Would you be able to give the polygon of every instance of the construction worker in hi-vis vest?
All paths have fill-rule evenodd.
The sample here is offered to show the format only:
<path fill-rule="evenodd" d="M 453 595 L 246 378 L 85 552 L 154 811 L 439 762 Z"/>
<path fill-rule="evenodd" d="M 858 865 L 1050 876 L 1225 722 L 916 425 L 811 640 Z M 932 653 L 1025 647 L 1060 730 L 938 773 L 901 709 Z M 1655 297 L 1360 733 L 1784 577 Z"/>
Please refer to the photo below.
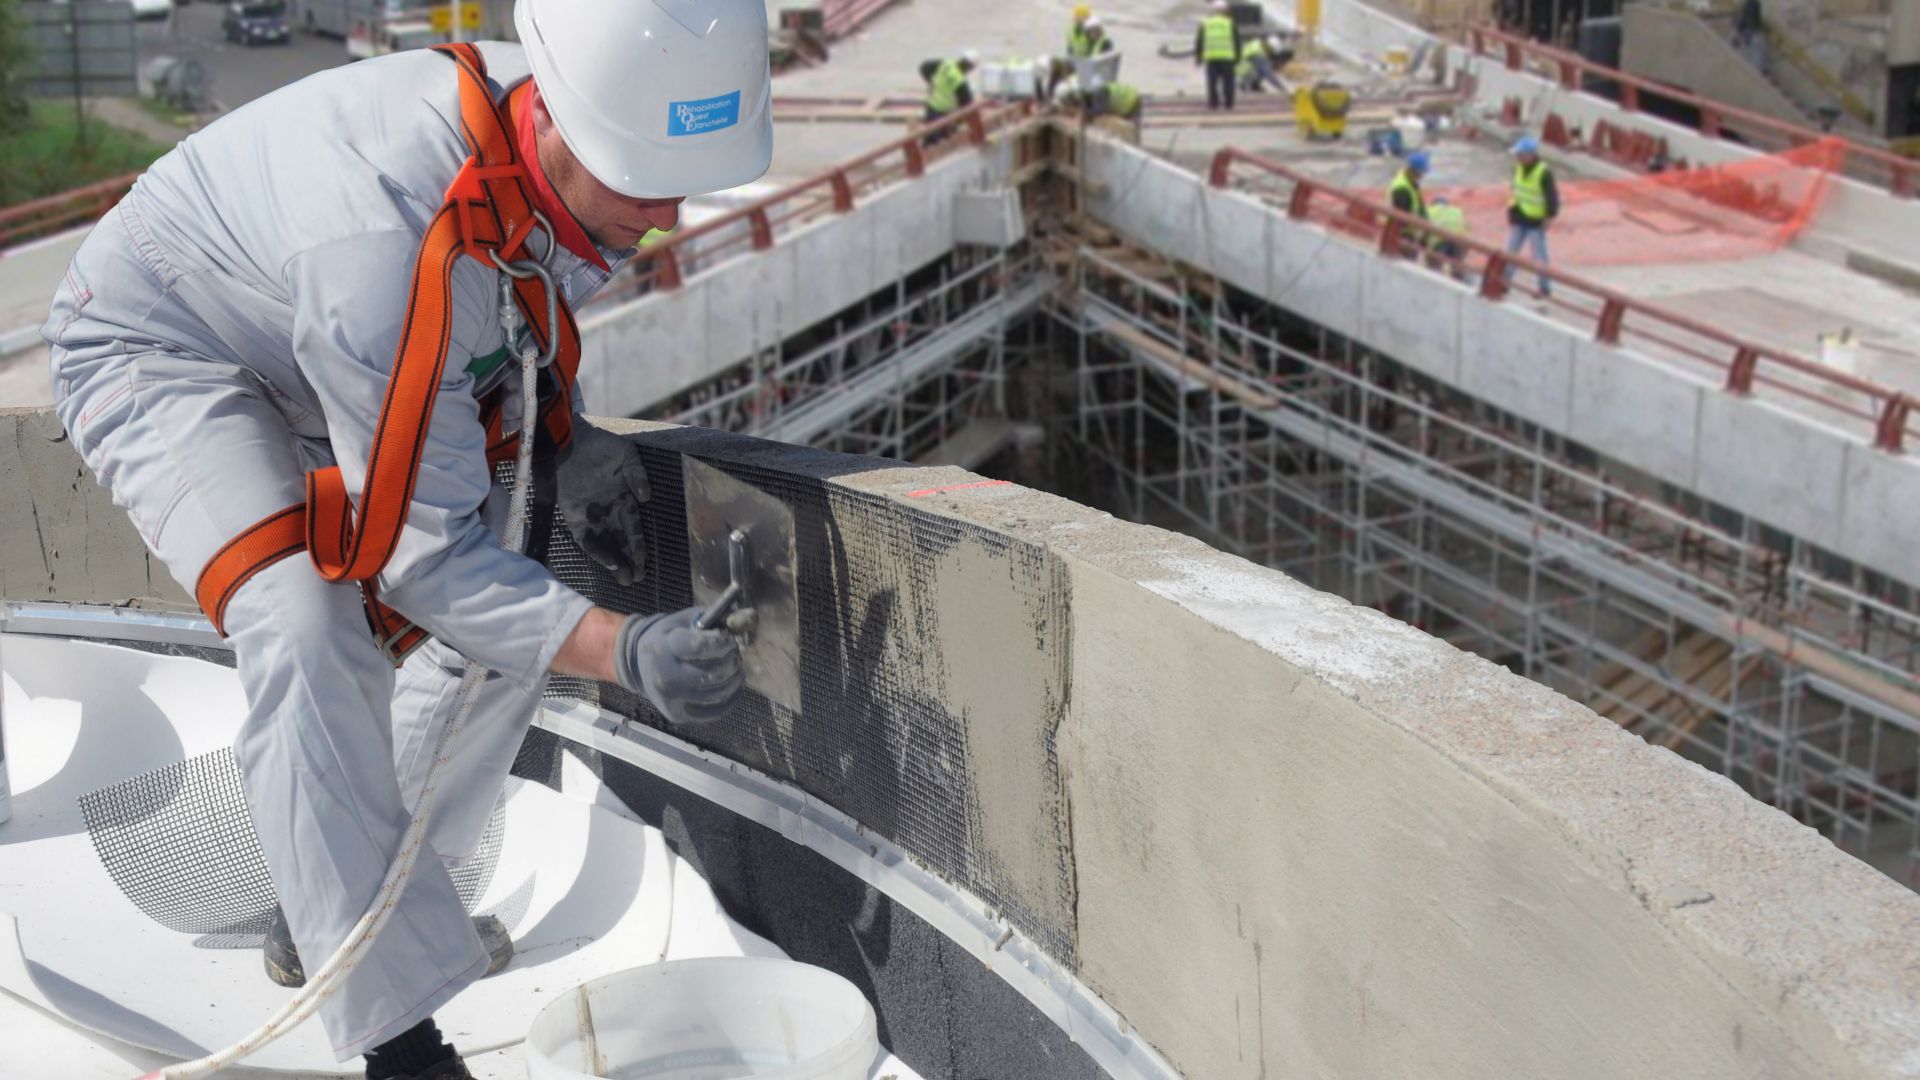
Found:
<path fill-rule="evenodd" d="M 1518 140 L 1511 149 L 1515 159 L 1509 210 L 1510 235 L 1507 249 L 1509 253 L 1519 253 L 1524 247 L 1530 259 L 1545 268 L 1550 262 L 1546 232 L 1560 213 L 1560 198 L 1552 170 L 1539 156 L 1539 141 L 1528 135 Z M 1543 272 L 1537 279 L 1542 297 L 1551 297 L 1552 285 L 1550 277 Z M 1511 280 L 1514 268 L 1509 264 L 1506 277 Z"/>
<path fill-rule="evenodd" d="M 1235 71 L 1241 55 L 1240 35 L 1227 0 L 1214 0 L 1209 13 L 1201 22 L 1195 37 L 1195 63 L 1204 67 L 1210 109 L 1233 109 L 1235 94 Z"/>

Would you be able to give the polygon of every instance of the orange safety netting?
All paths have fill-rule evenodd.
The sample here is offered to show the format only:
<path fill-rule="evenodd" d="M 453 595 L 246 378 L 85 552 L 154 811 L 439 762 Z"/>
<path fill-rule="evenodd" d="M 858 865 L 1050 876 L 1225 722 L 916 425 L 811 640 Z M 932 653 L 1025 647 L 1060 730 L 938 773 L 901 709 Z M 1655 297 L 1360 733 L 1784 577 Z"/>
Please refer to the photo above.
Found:
<path fill-rule="evenodd" d="M 1616 180 L 1573 180 L 1557 177 L 1562 212 L 1549 231 L 1552 261 L 1562 266 L 1607 266 L 1743 259 L 1776 251 L 1794 239 L 1818 213 L 1846 151 L 1841 140 L 1829 139 L 1775 155 Z M 1442 197 L 1465 211 L 1472 238 L 1504 247 L 1508 239 L 1509 184 L 1464 188 L 1431 187 L 1425 192 L 1429 201 Z M 1348 232 L 1367 225 L 1351 208 L 1315 205 L 1315 218 Z M 1382 203 L 1389 198 L 1384 190 L 1369 194 Z"/>

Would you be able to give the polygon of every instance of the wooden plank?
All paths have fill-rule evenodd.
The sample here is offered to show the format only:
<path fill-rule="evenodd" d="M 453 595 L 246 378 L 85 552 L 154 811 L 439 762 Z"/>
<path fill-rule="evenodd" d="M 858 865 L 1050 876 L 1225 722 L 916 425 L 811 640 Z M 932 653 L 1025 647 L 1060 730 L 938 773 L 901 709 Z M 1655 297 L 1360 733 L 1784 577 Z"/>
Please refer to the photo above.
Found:
<path fill-rule="evenodd" d="M 1714 714 L 1714 709 L 1696 704 L 1681 716 L 1660 743 L 1666 749 L 1677 750 L 1688 737 L 1707 719 Z M 1725 674 L 1708 688 L 1714 698 L 1725 699 L 1730 689 L 1734 685 L 1733 664 L 1725 665 Z M 1739 666 L 1739 679 L 1743 680 L 1749 676 L 1759 667 L 1761 660 L 1760 656 L 1751 656 Z"/>

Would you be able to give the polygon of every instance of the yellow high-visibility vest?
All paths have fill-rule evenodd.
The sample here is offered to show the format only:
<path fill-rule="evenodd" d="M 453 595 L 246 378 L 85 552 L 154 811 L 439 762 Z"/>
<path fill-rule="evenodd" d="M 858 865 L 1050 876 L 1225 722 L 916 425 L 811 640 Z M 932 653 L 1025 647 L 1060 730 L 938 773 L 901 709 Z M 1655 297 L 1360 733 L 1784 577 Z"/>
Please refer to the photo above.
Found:
<path fill-rule="evenodd" d="M 1121 117 L 1131 117 L 1140 104 L 1141 96 L 1139 89 L 1128 84 L 1116 82 L 1108 85 L 1108 109 L 1111 114 Z"/>
<path fill-rule="evenodd" d="M 1236 69 L 1237 74 L 1243 77 L 1250 75 L 1254 69 L 1254 59 L 1266 55 L 1266 49 L 1261 39 L 1255 37 L 1250 39 L 1243 44 Z"/>
<path fill-rule="evenodd" d="M 1228 15 L 1212 15 L 1203 21 L 1202 57 L 1203 61 L 1237 61 L 1234 45 L 1234 23 Z"/>
<path fill-rule="evenodd" d="M 1465 211 L 1459 206 L 1448 204 L 1427 207 L 1427 216 L 1436 227 L 1446 233 L 1464 236 L 1468 234 L 1469 228 Z"/>
<path fill-rule="evenodd" d="M 1411 197 L 1412 215 L 1422 218 L 1429 217 L 1424 198 L 1419 188 L 1410 176 L 1407 170 L 1403 168 L 1395 176 L 1389 188 L 1389 196 L 1402 190 L 1409 192 Z"/>
<path fill-rule="evenodd" d="M 1067 43 L 1067 54 L 1070 59 L 1083 59 L 1092 56 L 1092 41 L 1084 30 L 1083 23 L 1077 20 L 1070 25 Z"/>
<path fill-rule="evenodd" d="M 1518 210 L 1521 215 L 1531 221 L 1544 222 L 1548 215 L 1548 205 L 1545 190 L 1546 162 L 1537 160 L 1530 171 L 1524 164 L 1516 163 L 1513 179 L 1512 197 L 1509 205 Z"/>
<path fill-rule="evenodd" d="M 961 68 L 958 60 L 950 58 L 941 61 L 931 81 L 926 100 L 927 109 L 940 113 L 948 113 L 958 108 L 958 90 L 968 82 L 968 76 Z"/>

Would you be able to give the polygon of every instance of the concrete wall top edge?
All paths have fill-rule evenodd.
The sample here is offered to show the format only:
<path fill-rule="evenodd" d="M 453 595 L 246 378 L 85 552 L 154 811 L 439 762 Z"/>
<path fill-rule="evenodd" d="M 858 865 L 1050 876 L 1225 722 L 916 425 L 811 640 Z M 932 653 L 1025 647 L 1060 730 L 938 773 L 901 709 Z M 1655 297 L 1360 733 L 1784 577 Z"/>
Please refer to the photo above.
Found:
<path fill-rule="evenodd" d="M 1541 823 L 1636 905 L 1657 933 L 1716 972 L 1732 993 L 1768 1013 L 1829 1074 L 1920 1076 L 1920 898 L 1716 774 L 1639 739 L 1562 696 L 1372 610 L 1360 608 L 1181 535 L 1122 521 L 1059 498 L 947 467 L 850 469 L 843 456 L 803 450 L 795 467 L 834 478 L 829 482 L 994 530 L 1054 550 L 1077 569 L 1138 588 L 1142 633 L 1152 633 L 1156 601 L 1171 604 L 1274 658 L 1276 682 L 1300 672 L 1431 748 L 1440 758 Z M 795 450 L 717 433 L 683 445 L 735 460 L 780 461 Z M 631 424 L 627 430 L 660 431 L 663 426 Z"/>
<path fill-rule="evenodd" d="M 1452 789 L 1485 791 L 1479 820 L 1512 860 L 1560 867 L 1547 895 L 1625 913 L 1610 925 L 1642 948 L 1670 949 L 1674 963 L 1705 971 L 1755 1040 L 1772 1039 L 1804 1067 L 1782 1068 L 1776 1075 L 1920 1076 L 1920 899 L 1713 774 L 1653 747 L 1550 691 L 1369 609 L 1358 608 L 1186 537 L 1118 520 L 1077 504 L 950 467 L 922 468 L 641 421 L 599 421 L 681 452 L 820 478 L 852 492 L 996 532 L 1053 551 L 1087 592 L 1114 598 L 1142 636 L 1180 622 L 1237 649 L 1251 685 L 1316 687 L 1326 701 L 1348 703 L 1328 726 L 1333 738 L 1361 723 L 1418 746 Z M 99 557 L 145 563 L 136 538 L 117 510 L 87 520 L 37 496 L 31 504 L 8 499 L 0 533 L 10 540 L 38 528 L 58 547 L 96 532 L 118 532 Z M 24 476 L 37 492 L 87 498 L 70 446 L 0 442 L 0 478 Z M 94 567 L 102 591 L 69 588 L 66 599 L 118 602 L 123 571 Z M 1122 1008 L 1155 973 L 1103 977 Z M 5 418 L 41 437 L 51 415 L 11 409 Z M 1126 958 L 1105 951 L 1084 962 L 1126 975 Z M 1141 1027 L 1161 1047 L 1180 1043 L 1179 1032 Z M 1281 901 L 1264 890 L 1236 897 L 1250 908 Z M 1262 793 L 1241 791 L 1234 796 L 1258 816 Z M 1413 986 L 1401 993 L 1450 993 L 1446 986 Z M 1250 836 L 1283 822 L 1249 820 Z M 1443 841 L 1435 849 L 1436 868 L 1453 856 Z M 1556 926 L 1552 906 L 1538 914 L 1546 927 Z M 23 582 L 9 567 L 8 598 Z M 1127 677 L 1152 682 L 1155 672 L 1135 669 Z M 1423 867 L 1404 867 L 1407 882 L 1416 881 Z M 1565 865 L 1585 867 L 1567 879 Z"/>

